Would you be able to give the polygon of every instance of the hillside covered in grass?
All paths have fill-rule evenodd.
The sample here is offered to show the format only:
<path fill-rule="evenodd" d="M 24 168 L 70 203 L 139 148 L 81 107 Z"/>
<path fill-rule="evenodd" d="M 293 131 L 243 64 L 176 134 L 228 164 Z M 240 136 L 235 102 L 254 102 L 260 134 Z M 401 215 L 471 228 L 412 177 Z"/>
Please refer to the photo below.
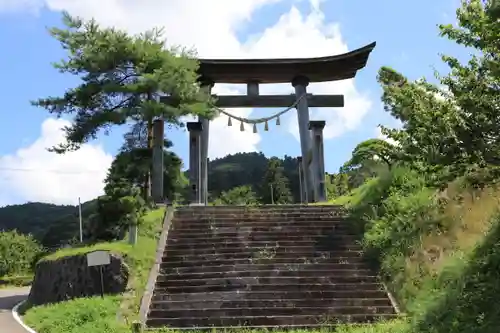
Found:
<path fill-rule="evenodd" d="M 137 319 L 141 298 L 145 289 L 150 270 L 154 262 L 157 244 L 162 227 L 165 209 L 156 209 L 146 214 L 141 220 L 138 231 L 138 239 L 136 244 L 132 245 L 124 240 L 112 242 L 97 243 L 93 245 L 62 249 L 40 260 L 54 260 L 69 256 L 88 253 L 97 250 L 106 250 L 123 257 L 130 268 L 131 275 L 129 280 L 128 291 L 122 295 L 106 295 L 103 299 L 100 296 L 76 299 L 51 305 L 38 306 L 28 309 L 22 318 L 25 322 L 39 333 L 81 333 L 90 331 L 112 333 L 130 332 L 130 324 Z M 120 314 L 121 321 L 116 317 Z"/>
<path fill-rule="evenodd" d="M 500 291 L 500 205 L 500 188 L 495 182 L 483 188 L 477 188 L 464 177 L 451 182 L 444 190 L 426 186 L 425 179 L 410 170 L 398 168 L 369 181 L 348 195 L 338 200 L 346 202 L 354 220 L 363 236 L 363 244 L 368 259 L 380 272 L 382 278 L 396 299 L 400 308 L 405 314 L 400 320 L 387 324 L 355 328 L 349 328 L 348 332 L 386 332 L 389 324 L 392 332 L 434 332 L 438 333 L 481 332 L 496 332 L 500 324 L 500 319 L 494 295 Z"/>
<path fill-rule="evenodd" d="M 399 320 L 389 324 L 346 328 L 346 332 L 464 333 L 468 332 L 493 333 L 500 327 L 500 315 L 495 296 L 500 292 L 500 172 L 499 166 L 500 138 L 498 130 L 500 98 L 499 43 L 500 21 L 491 1 L 463 0 L 457 12 L 457 25 L 439 25 L 440 34 L 456 44 L 473 49 L 477 55 L 463 63 L 451 55 L 443 55 L 442 59 L 449 69 L 448 73 L 435 75 L 439 85 L 433 84 L 424 79 L 411 80 L 395 70 L 387 67 L 380 68 L 378 79 L 383 91 L 382 100 L 385 110 L 400 122 L 400 128 L 381 128 L 387 140 L 372 139 L 359 143 L 337 175 L 340 184 L 349 183 L 351 177 L 346 173 L 368 168 L 374 172 L 372 178 L 358 187 L 332 196 L 330 201 L 347 205 L 353 221 L 362 237 L 366 257 L 379 272 L 381 277 L 397 300 L 401 309 L 406 314 Z"/>

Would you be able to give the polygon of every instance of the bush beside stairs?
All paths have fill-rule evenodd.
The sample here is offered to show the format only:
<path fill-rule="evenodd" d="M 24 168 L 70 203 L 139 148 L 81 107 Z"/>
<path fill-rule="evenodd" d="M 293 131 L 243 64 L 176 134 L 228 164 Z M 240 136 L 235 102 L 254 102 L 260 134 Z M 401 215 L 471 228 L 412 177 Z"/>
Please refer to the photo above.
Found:
<path fill-rule="evenodd" d="M 310 327 L 333 326 L 340 323 L 362 323 L 394 318 L 396 312 L 384 287 L 376 275 L 363 260 L 360 246 L 340 206 L 306 206 L 291 205 L 253 207 L 235 206 L 181 207 L 176 210 L 168 231 L 164 250 L 145 322 L 147 328 L 168 327 L 174 329 L 188 329 L 250 327 L 258 328 L 275 327 Z"/>

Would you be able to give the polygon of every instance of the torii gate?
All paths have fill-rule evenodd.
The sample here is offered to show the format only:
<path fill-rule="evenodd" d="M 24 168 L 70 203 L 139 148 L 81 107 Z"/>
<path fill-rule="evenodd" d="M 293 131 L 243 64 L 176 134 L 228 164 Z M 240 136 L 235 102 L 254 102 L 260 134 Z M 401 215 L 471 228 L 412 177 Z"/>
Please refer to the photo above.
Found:
<path fill-rule="evenodd" d="M 354 78 L 358 71 L 366 66 L 368 58 L 377 43 L 373 43 L 345 54 L 315 58 L 265 59 L 199 59 L 199 81 L 201 88 L 210 93 L 214 83 L 247 84 L 247 95 L 230 95 L 216 96 L 216 106 L 220 108 L 230 108 L 245 107 L 258 108 L 269 107 L 273 108 L 294 106 L 297 110 L 301 150 L 299 171 L 302 188 L 301 196 L 305 203 L 326 201 L 325 174 L 323 144 L 323 129 L 326 121 L 309 121 L 309 107 L 344 107 L 344 95 L 316 95 L 308 94 L 306 88 L 310 82 L 319 82 L 334 81 Z M 190 185 L 193 191 L 192 203 L 208 204 L 208 166 L 209 120 L 201 117 L 197 122 L 187 122 L 190 140 L 189 168 L 190 172 Z M 154 139 L 152 185 L 152 195 L 155 201 L 159 202 L 163 201 L 163 121 L 157 120 L 154 125 Z M 295 89 L 295 95 L 259 95 L 259 84 L 276 83 L 286 83 L 290 82 Z M 163 97 L 162 102 L 170 103 L 169 97 Z"/>

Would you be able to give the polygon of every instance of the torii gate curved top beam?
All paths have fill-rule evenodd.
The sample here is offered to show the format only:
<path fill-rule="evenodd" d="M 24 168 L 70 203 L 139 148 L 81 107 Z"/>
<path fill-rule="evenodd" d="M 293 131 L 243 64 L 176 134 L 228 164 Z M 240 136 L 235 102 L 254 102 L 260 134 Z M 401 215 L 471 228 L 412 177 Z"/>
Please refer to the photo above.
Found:
<path fill-rule="evenodd" d="M 200 64 L 198 72 L 202 81 L 206 80 L 215 83 L 245 84 L 250 82 L 257 83 L 290 83 L 297 77 L 304 77 L 308 78 L 309 82 L 317 82 L 334 81 L 348 79 L 355 77 L 356 73 L 366 65 L 369 55 L 376 45 L 375 41 L 373 43 L 347 53 L 333 56 L 310 58 L 253 59 L 199 59 Z"/>

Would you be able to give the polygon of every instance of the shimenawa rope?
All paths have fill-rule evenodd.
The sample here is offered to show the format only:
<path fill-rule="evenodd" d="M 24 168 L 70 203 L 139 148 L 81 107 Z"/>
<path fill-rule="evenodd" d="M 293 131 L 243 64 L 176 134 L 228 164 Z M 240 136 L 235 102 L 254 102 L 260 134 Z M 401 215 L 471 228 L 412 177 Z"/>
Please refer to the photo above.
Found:
<path fill-rule="evenodd" d="M 217 108 L 217 111 L 229 117 L 228 122 L 228 126 L 232 126 L 232 118 L 240 122 L 240 130 L 244 132 L 244 123 L 249 124 L 254 124 L 253 130 L 256 134 L 257 130 L 256 124 L 265 123 L 265 130 L 268 131 L 268 121 L 276 119 L 276 125 L 280 125 L 280 121 L 279 117 L 297 106 L 301 99 L 305 97 L 308 94 L 303 94 L 289 107 L 271 116 L 262 118 L 252 119 L 240 117 L 233 115 L 226 111 L 220 108 Z"/>

